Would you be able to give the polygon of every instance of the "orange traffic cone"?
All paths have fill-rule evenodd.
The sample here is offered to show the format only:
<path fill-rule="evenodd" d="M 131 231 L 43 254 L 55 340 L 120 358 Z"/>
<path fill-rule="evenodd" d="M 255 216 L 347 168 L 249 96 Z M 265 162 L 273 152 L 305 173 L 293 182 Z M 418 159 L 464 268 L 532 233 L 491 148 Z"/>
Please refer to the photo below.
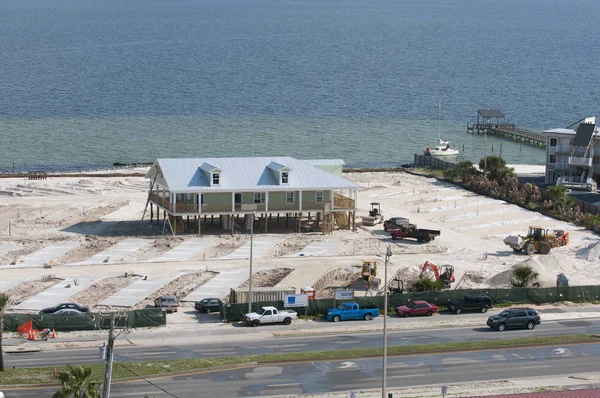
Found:
<path fill-rule="evenodd" d="M 52 329 L 51 338 L 54 339 L 58 336 L 57 335 L 54 329 Z"/>
<path fill-rule="evenodd" d="M 53 373 L 53 377 L 56 377 L 57 375 L 56 367 L 55 369 L 54 367 Z"/>
<path fill-rule="evenodd" d="M 32 329 L 30 329 L 29 332 L 29 340 L 33 340 L 34 341 L 36 340 L 35 335 Z"/>

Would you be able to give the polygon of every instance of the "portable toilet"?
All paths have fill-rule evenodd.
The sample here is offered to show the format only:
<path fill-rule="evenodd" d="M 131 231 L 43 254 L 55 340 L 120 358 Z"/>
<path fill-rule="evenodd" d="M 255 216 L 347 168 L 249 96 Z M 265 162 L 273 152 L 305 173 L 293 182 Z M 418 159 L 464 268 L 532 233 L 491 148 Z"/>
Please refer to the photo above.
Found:
<path fill-rule="evenodd" d="M 305 294 L 307 295 L 309 300 L 314 300 L 316 295 L 316 290 L 313 288 L 309 286 L 308 286 L 300 289 L 301 294 Z"/>

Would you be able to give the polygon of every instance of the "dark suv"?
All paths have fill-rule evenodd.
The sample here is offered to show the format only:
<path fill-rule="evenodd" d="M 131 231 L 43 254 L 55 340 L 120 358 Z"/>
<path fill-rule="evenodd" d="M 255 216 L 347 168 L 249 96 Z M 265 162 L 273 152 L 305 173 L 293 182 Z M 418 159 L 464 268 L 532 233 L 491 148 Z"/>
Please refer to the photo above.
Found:
<path fill-rule="evenodd" d="M 487 321 L 487 325 L 494 330 L 503 331 L 509 329 L 526 328 L 530 330 L 534 329 L 537 324 L 538 326 L 541 322 L 539 313 L 535 310 L 530 308 L 513 308 L 502 311 L 499 315 L 490 316 Z"/>
<path fill-rule="evenodd" d="M 475 311 L 483 313 L 487 312 L 488 309 L 493 307 L 491 299 L 487 295 L 469 294 L 464 296 L 460 299 L 449 300 L 448 305 L 448 309 L 455 314 L 459 314 L 463 312 L 468 311 L 474 312 Z"/>

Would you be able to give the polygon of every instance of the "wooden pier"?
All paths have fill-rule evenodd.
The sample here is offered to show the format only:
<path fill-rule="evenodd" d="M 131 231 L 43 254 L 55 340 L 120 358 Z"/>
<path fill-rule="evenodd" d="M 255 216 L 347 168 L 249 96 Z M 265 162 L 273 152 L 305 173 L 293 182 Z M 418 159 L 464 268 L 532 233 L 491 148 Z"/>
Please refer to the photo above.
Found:
<path fill-rule="evenodd" d="M 504 118 L 504 114 L 498 110 L 479 110 L 477 117 L 478 118 L 477 123 L 473 123 L 472 125 L 467 124 L 467 133 L 485 134 L 497 136 L 538 146 L 545 147 L 546 143 L 546 138 L 541 133 L 518 128 L 513 124 L 505 123 Z M 482 116 L 483 122 L 479 121 Z"/>

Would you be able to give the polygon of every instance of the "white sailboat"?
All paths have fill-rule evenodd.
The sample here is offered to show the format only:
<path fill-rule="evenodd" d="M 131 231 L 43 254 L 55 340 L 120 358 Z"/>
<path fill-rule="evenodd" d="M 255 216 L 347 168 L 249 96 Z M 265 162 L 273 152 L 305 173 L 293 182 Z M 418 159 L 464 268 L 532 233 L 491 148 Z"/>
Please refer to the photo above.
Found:
<path fill-rule="evenodd" d="M 438 143 L 434 148 L 429 147 L 423 152 L 427 156 L 433 156 L 437 157 L 448 156 L 456 156 L 459 154 L 459 150 L 458 150 L 455 145 L 452 149 L 450 146 L 449 141 L 445 141 L 441 139 L 440 123 L 441 107 L 441 100 L 439 100 L 438 109 Z"/>

